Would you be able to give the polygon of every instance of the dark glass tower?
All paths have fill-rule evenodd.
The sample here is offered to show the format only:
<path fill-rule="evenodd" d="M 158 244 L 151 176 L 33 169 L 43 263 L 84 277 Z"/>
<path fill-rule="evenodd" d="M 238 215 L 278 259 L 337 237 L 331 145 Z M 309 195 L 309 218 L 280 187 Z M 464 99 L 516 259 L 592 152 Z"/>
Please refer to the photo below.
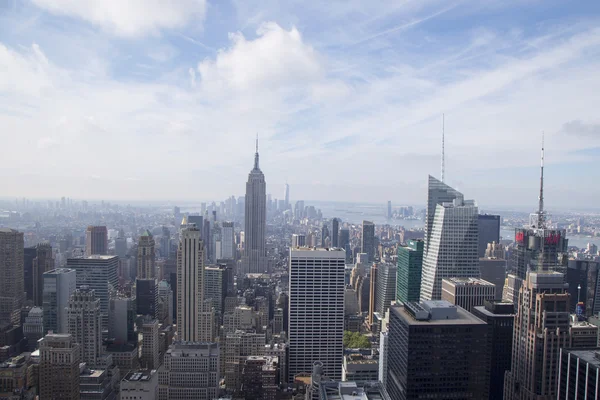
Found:
<path fill-rule="evenodd" d="M 331 236 L 332 240 L 331 242 L 333 247 L 337 248 L 342 246 L 339 246 L 339 221 L 337 218 L 333 218 L 332 223 L 332 229 Z"/>
<path fill-rule="evenodd" d="M 489 243 L 495 242 L 499 244 L 500 236 L 500 224 L 501 220 L 499 215 L 480 214 L 478 217 L 478 253 L 479 257 L 484 257 L 488 242 Z"/>
<path fill-rule="evenodd" d="M 424 245 L 423 240 L 409 240 L 406 246 L 398 246 L 398 252 L 396 290 L 396 300 L 403 303 L 413 301 L 419 301 L 420 297 L 420 292 Z"/>

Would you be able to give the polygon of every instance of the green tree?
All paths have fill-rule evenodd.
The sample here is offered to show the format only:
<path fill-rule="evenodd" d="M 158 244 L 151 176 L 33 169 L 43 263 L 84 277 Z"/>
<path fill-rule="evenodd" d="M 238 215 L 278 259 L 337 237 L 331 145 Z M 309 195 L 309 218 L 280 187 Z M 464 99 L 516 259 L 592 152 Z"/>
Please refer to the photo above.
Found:
<path fill-rule="evenodd" d="M 343 343 L 345 348 L 371 348 L 371 343 L 367 337 L 357 332 L 345 331 L 344 334 Z"/>

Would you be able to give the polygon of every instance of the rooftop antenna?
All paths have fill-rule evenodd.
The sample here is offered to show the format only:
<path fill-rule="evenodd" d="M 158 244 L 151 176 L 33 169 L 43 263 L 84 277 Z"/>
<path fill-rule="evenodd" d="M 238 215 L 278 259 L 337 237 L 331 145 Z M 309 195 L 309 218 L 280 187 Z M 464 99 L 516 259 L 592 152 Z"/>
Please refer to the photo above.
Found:
<path fill-rule="evenodd" d="M 254 169 L 259 169 L 259 162 L 258 145 L 258 132 L 256 135 L 256 151 L 255 156 Z"/>
<path fill-rule="evenodd" d="M 545 223 L 544 200 L 543 194 L 544 184 L 544 132 L 542 132 L 542 136 L 541 159 L 541 168 L 540 185 L 539 204 L 538 215 L 538 219 L 537 226 L 539 230 L 545 228 Z"/>
<path fill-rule="evenodd" d="M 444 182 L 445 168 L 445 116 L 443 113 L 442 139 L 442 147 L 441 168 L 441 179 L 442 183 Z"/>

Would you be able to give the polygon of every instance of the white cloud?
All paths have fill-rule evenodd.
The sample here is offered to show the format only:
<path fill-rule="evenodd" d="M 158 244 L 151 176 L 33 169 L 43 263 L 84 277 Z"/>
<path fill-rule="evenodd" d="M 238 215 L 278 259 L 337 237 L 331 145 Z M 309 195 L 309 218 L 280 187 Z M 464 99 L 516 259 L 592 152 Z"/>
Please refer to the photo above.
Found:
<path fill-rule="evenodd" d="M 181 28 L 193 21 L 198 23 L 203 21 L 206 11 L 206 0 L 181 0 L 173 1 L 149 0 L 32 0 L 36 5 L 54 14 L 81 18 L 91 23 L 117 35 L 127 37 L 136 37 L 148 34 L 158 34 L 161 30 Z"/>

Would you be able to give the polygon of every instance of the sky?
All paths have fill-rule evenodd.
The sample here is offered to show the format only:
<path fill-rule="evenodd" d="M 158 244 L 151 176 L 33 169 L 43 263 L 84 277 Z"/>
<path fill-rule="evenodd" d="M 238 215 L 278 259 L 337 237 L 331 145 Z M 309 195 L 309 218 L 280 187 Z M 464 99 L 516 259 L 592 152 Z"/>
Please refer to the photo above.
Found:
<path fill-rule="evenodd" d="M 291 199 L 407 204 L 425 203 L 427 175 L 440 176 L 442 114 L 445 122 L 445 180 L 484 207 L 537 206 L 542 131 L 546 150 L 546 204 L 549 209 L 599 208 L 600 188 L 600 1 L 525 0 L 462 1 L 458 0 L 331 0 L 327 1 L 295 0 L 127 0 L 0 0 L 0 196 L 151 201 L 205 201 L 243 194 L 254 156 L 255 138 L 259 137 L 260 165 L 266 177 L 268 194 L 281 199 L 284 183 L 289 182 Z"/>

